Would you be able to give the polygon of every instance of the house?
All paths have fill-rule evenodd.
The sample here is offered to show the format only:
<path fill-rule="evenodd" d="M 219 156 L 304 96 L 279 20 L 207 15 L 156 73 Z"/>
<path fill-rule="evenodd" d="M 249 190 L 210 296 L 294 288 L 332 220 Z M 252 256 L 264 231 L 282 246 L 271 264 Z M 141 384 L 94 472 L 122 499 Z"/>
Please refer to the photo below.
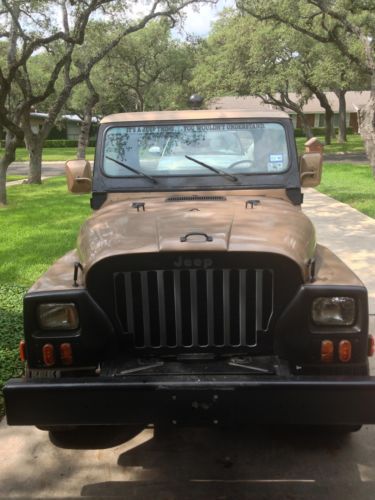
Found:
<path fill-rule="evenodd" d="M 80 125 L 82 121 L 80 117 L 76 115 L 64 115 L 58 120 L 58 124 L 54 126 L 48 138 L 49 139 L 57 138 L 61 139 L 74 140 L 78 140 L 79 135 L 80 131 Z M 30 120 L 32 129 L 35 134 L 41 126 L 44 120 L 48 117 L 47 113 L 32 112 L 30 115 Z M 92 124 L 98 123 L 98 119 L 94 117 L 92 119 Z"/>
<path fill-rule="evenodd" d="M 231 96 L 226 96 L 211 101 L 208 105 L 208 109 L 248 109 L 254 111 L 258 110 L 261 111 L 265 109 L 277 109 L 277 107 L 272 105 L 266 104 L 258 97 L 254 96 L 245 96 L 241 97 Z M 370 91 L 348 91 L 345 96 L 346 98 L 346 122 L 347 126 L 352 128 L 354 132 L 358 133 L 358 111 L 367 103 L 370 98 Z M 325 110 L 321 107 L 317 98 L 313 95 L 303 107 L 303 111 L 306 116 L 308 124 L 312 127 L 325 127 Z M 339 100 L 334 92 L 327 92 L 325 93 L 334 113 L 334 126 L 338 127 Z M 284 109 L 291 117 L 296 128 L 300 128 L 302 126 L 299 118 L 294 111 Z M 294 93 L 289 94 L 292 101 L 296 101 L 298 96 Z"/>

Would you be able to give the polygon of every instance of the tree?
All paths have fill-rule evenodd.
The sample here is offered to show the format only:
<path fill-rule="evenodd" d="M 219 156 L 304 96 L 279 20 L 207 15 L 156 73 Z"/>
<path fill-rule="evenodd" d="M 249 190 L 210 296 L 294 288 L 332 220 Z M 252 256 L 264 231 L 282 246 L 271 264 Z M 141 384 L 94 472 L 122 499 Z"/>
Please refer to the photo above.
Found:
<path fill-rule="evenodd" d="M 324 45 L 336 47 L 350 62 L 371 78 L 371 89 L 370 98 L 367 104 L 360 112 L 360 132 L 364 140 L 367 154 L 375 177 L 375 11 L 374 0 L 358 0 L 352 1 L 342 0 L 267 0 L 260 2 L 253 0 L 237 0 L 237 4 L 240 10 L 252 16 L 259 21 L 271 21 L 288 26 L 297 32 Z"/>
<path fill-rule="evenodd" d="M 137 111 L 169 109 L 175 109 L 186 106 L 186 102 L 189 91 L 189 84 L 195 60 L 196 44 L 176 40 L 171 37 L 171 25 L 166 19 L 152 22 L 143 30 L 133 34 L 125 39 L 98 65 L 93 74 L 93 81 L 99 93 L 102 97 L 99 109 L 103 114 L 121 110 L 126 111 Z M 103 82 L 102 75 L 105 67 L 107 68 L 108 82 Z"/>
<path fill-rule="evenodd" d="M 60 24 L 56 2 L 38 1 L 3 0 L 0 12 L 0 37 L 7 42 L 6 66 L 0 68 L 0 125 L 6 129 L 5 153 L 0 162 L 0 204 L 6 204 L 5 180 L 7 167 L 14 160 L 17 141 L 25 139 L 30 155 L 30 167 L 29 182 L 41 183 L 41 155 L 44 141 L 75 87 L 88 78 L 94 66 L 108 54 L 124 37 L 145 27 L 150 20 L 159 17 L 175 18 L 183 8 L 197 0 L 153 0 L 147 13 L 136 19 L 130 17 L 130 4 L 113 0 L 88 0 L 84 2 L 75 2 L 67 0 L 59 0 L 58 4 L 62 20 Z M 111 33 L 111 40 L 106 44 L 98 43 L 97 50 L 80 68 L 73 64 L 74 59 L 85 42 L 85 33 L 91 16 L 96 12 L 105 14 L 107 19 L 116 19 L 116 23 L 107 23 Z M 41 50 L 46 51 L 54 56 L 54 63 L 42 89 L 39 82 L 35 82 L 29 70 L 32 57 Z M 54 98 L 47 111 L 49 115 L 37 132 L 31 128 L 30 113 L 34 107 L 43 103 L 53 94 Z M 15 107 L 10 108 L 8 99 L 19 91 L 21 96 Z M 60 78 L 64 83 L 56 93 L 56 84 Z"/>
<path fill-rule="evenodd" d="M 326 125 L 325 141 L 329 144 L 334 133 L 333 121 L 334 113 L 325 93 L 326 90 L 334 89 L 340 92 L 349 86 L 354 81 L 358 82 L 357 71 L 343 70 L 349 65 L 347 59 L 333 46 L 329 52 L 323 51 L 321 43 L 314 41 L 283 24 L 273 22 L 261 23 L 250 16 L 233 12 L 215 24 L 213 32 L 206 42 L 202 60 L 197 69 L 195 81 L 199 90 L 212 96 L 231 93 L 239 95 L 256 94 L 267 104 L 271 104 L 285 110 L 291 110 L 299 116 L 308 137 L 311 133 L 302 108 L 314 94 L 325 111 Z M 333 66 L 339 63 L 343 69 L 339 75 L 333 71 Z M 298 93 L 292 98 L 291 92 Z"/>
<path fill-rule="evenodd" d="M 311 130 L 303 111 L 303 106 L 311 96 L 311 91 L 305 83 L 308 77 L 306 61 L 297 50 L 297 46 L 302 44 L 295 35 L 292 39 L 289 31 L 282 27 L 275 28 L 268 25 L 262 25 L 248 16 L 243 16 L 236 12 L 226 12 L 225 16 L 216 23 L 212 33 L 206 42 L 201 61 L 196 70 L 194 80 L 197 88 L 206 95 L 213 97 L 226 94 L 245 95 L 251 94 L 260 97 L 264 103 L 273 105 L 285 110 L 290 110 L 296 113 L 300 118 L 307 136 L 312 136 Z M 298 94 L 292 98 L 291 92 Z"/>

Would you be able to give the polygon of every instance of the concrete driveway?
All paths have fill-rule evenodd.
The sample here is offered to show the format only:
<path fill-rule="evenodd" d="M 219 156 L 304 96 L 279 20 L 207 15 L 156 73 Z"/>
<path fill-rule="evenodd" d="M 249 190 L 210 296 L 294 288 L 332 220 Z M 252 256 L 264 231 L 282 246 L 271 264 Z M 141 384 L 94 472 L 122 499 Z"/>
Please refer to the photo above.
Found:
<path fill-rule="evenodd" d="M 93 429 L 70 442 L 51 443 L 47 434 L 32 427 L 8 428 L 4 420 L 0 426 L 0 498 L 62 498 L 67 499 L 87 497 L 97 499 L 112 498 L 169 500 L 198 499 L 236 500 L 241 499 L 294 499 L 365 500 L 375 498 L 375 426 L 364 426 L 360 432 L 345 437 L 293 429 L 260 427 L 229 429 L 178 429 L 162 430 L 131 428 L 114 430 Z M 375 295 L 375 221 L 346 206 L 312 190 L 307 190 L 304 210 L 315 222 L 320 242 L 330 247 L 355 270 L 369 288 L 372 329 L 374 333 Z"/>

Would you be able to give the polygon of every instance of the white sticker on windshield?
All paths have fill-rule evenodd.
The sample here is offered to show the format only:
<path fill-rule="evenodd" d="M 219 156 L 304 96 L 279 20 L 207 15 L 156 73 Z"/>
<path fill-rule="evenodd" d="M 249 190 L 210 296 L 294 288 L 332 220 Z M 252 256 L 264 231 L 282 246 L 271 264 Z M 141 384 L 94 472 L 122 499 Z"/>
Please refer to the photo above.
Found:
<path fill-rule="evenodd" d="M 281 154 L 271 154 L 269 160 L 271 162 L 282 162 L 283 160 L 283 155 Z"/>

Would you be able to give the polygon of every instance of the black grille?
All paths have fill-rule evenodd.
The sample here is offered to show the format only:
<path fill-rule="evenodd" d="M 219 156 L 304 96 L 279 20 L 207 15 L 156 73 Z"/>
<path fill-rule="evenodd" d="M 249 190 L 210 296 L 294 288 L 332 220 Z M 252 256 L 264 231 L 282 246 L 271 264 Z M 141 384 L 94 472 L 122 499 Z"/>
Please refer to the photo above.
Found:
<path fill-rule="evenodd" d="M 170 197 L 165 200 L 167 202 L 174 202 L 193 201 L 226 201 L 227 198 L 224 196 L 206 196 L 192 195 L 190 196 L 178 196 Z"/>
<path fill-rule="evenodd" d="M 273 311 L 274 280 L 273 271 L 268 269 L 247 270 L 243 269 L 188 269 L 178 270 L 131 271 L 114 273 L 115 313 L 123 331 L 132 335 L 136 348 L 195 348 L 255 346 L 257 342 L 257 332 L 267 332 Z"/>

